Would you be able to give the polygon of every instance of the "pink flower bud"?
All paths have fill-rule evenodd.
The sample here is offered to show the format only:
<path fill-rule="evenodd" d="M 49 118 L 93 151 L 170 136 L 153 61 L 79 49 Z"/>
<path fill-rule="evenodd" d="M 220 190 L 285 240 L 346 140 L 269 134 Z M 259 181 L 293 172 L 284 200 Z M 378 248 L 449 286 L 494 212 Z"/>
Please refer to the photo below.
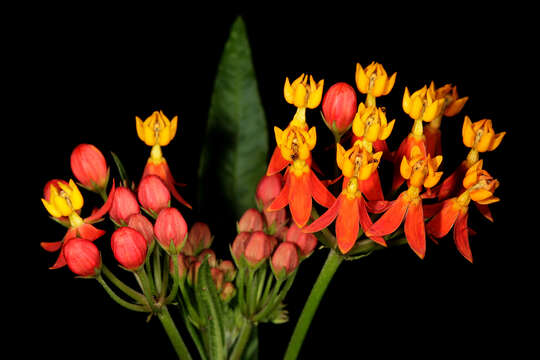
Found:
<path fill-rule="evenodd" d="M 153 243 L 154 239 L 153 225 L 146 217 L 139 213 L 132 215 L 128 218 L 127 226 L 137 231 L 144 237 L 147 242 L 148 247 Z"/>
<path fill-rule="evenodd" d="M 187 225 L 179 210 L 175 208 L 166 208 L 161 211 L 158 216 L 154 225 L 154 233 L 159 243 L 165 251 L 169 252 L 171 249 L 174 253 L 178 253 L 181 249 L 185 241 L 187 233 Z M 174 249 L 170 248 L 171 242 L 174 244 Z"/>
<path fill-rule="evenodd" d="M 69 269 L 76 274 L 80 276 L 96 276 L 101 266 L 101 255 L 95 244 L 89 240 L 78 238 L 73 238 L 65 242 L 63 249 L 64 256 Z"/>
<path fill-rule="evenodd" d="M 217 265 L 217 259 L 216 255 L 214 251 L 210 249 L 204 249 L 197 257 L 197 261 L 203 262 L 203 260 L 207 258 L 207 261 L 210 267 L 216 267 Z"/>
<path fill-rule="evenodd" d="M 227 303 L 234 297 L 236 293 L 236 289 L 234 285 L 230 282 L 226 282 L 223 286 L 223 288 L 220 294 L 221 299 L 226 303 Z"/>
<path fill-rule="evenodd" d="M 117 187 L 114 194 L 111 207 L 109 213 L 114 222 L 119 224 L 128 222 L 126 221 L 131 215 L 140 213 L 140 207 L 138 203 L 134 193 L 128 188 L 124 187 Z"/>
<path fill-rule="evenodd" d="M 229 260 L 224 260 L 222 261 L 221 261 L 218 267 L 224 274 L 224 281 L 229 282 L 233 281 L 236 275 L 236 267 L 235 269 L 234 263 Z"/>
<path fill-rule="evenodd" d="M 187 276 L 188 283 L 190 286 L 194 286 L 197 282 L 199 269 L 202 264 L 200 261 L 196 261 L 190 265 L 188 272 L 188 278 Z"/>
<path fill-rule="evenodd" d="M 219 269 L 215 267 L 212 267 L 210 270 L 211 275 L 216 286 L 217 291 L 220 292 L 223 286 L 224 278 L 224 273 Z"/>
<path fill-rule="evenodd" d="M 260 212 L 255 209 L 251 208 L 246 210 L 238 222 L 237 227 L 238 232 L 246 232 L 259 231 L 263 231 L 264 227 L 264 221 L 262 216 Z"/>
<path fill-rule="evenodd" d="M 281 242 L 273 254 L 271 261 L 273 270 L 275 274 L 279 277 L 281 272 L 284 270 L 286 275 L 290 274 L 297 268 L 299 263 L 298 252 L 296 245 L 292 243 L 288 242 Z"/>
<path fill-rule="evenodd" d="M 94 145 L 88 144 L 79 144 L 73 151 L 70 158 L 71 168 L 74 175 L 81 184 L 87 188 L 94 190 L 103 189 L 106 185 L 108 178 L 108 169 L 106 161 L 102 153 Z"/>
<path fill-rule="evenodd" d="M 231 252 L 238 266 L 242 255 L 244 254 L 247 243 L 248 243 L 251 236 L 251 233 L 247 232 L 240 232 L 236 237 L 231 246 Z"/>
<path fill-rule="evenodd" d="M 314 234 L 309 233 L 305 233 L 293 222 L 288 230 L 285 238 L 287 242 L 295 243 L 300 250 L 302 257 L 304 258 L 310 255 L 314 250 L 317 244 L 317 239 Z"/>
<path fill-rule="evenodd" d="M 189 231 L 187 241 L 183 249 L 183 254 L 194 256 L 198 255 L 201 251 L 210 247 L 213 239 L 209 228 L 207 224 L 200 222 L 195 222 Z"/>
<path fill-rule="evenodd" d="M 349 84 L 342 82 L 338 82 L 330 87 L 323 98 L 322 107 L 324 118 L 329 128 L 339 133 L 343 133 L 349 129 L 357 111 L 357 100 L 355 91 Z"/>
<path fill-rule="evenodd" d="M 188 265 L 186 256 L 182 254 L 173 255 L 173 256 L 177 256 L 178 266 L 178 274 L 180 279 L 181 279 L 185 278 L 188 274 L 189 265 Z M 174 268 L 174 262 L 172 256 L 170 258 L 169 265 L 169 269 L 171 274 L 173 274 Z"/>
<path fill-rule="evenodd" d="M 138 199 L 140 203 L 145 209 L 150 210 L 157 214 L 163 209 L 168 207 L 171 199 L 170 197 L 170 193 L 167 187 L 159 177 L 155 175 L 144 176 L 138 187 Z"/>
<path fill-rule="evenodd" d="M 257 202 L 261 203 L 263 208 L 265 208 L 269 206 L 273 200 L 277 197 L 281 190 L 283 185 L 283 178 L 280 172 L 270 176 L 263 176 L 259 182 L 256 189 L 256 194 L 255 194 Z"/>
<path fill-rule="evenodd" d="M 147 242 L 143 236 L 137 231 L 129 227 L 121 227 L 114 232 L 111 237 L 111 245 L 114 256 L 121 265 L 127 269 L 131 270 L 135 270 L 141 267 L 145 263 L 147 252 Z"/>
<path fill-rule="evenodd" d="M 288 223 L 287 212 L 285 208 L 275 211 L 268 211 L 264 210 L 263 213 L 266 221 L 267 227 L 267 233 L 279 237 L 280 233 L 281 235 L 282 230 L 286 225 Z"/>
<path fill-rule="evenodd" d="M 267 235 L 261 231 L 254 231 L 250 237 L 245 249 L 244 255 L 248 263 L 252 266 L 256 266 L 265 260 L 270 257 L 274 246 L 275 246 L 271 238 L 274 238 Z"/>

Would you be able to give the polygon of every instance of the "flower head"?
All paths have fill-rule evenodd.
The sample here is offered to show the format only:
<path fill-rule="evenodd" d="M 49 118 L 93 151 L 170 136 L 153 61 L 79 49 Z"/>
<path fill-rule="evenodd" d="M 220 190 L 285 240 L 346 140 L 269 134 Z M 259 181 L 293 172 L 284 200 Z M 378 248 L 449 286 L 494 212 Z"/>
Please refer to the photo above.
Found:
<path fill-rule="evenodd" d="M 371 149 L 364 147 L 361 141 L 357 140 L 353 146 L 348 150 L 346 151 L 340 143 L 336 144 L 337 148 L 336 155 L 337 164 L 345 177 L 356 177 L 360 180 L 365 180 L 369 178 L 377 168 L 383 152 L 379 152 L 372 154 Z"/>
<path fill-rule="evenodd" d="M 394 119 L 388 124 L 385 112 L 380 108 L 374 107 L 376 106 L 365 107 L 364 103 L 360 103 L 352 125 L 353 132 L 355 136 L 363 138 L 368 142 L 372 143 L 378 140 L 386 140 L 392 131 L 395 121 Z"/>
<path fill-rule="evenodd" d="M 389 77 L 388 76 L 384 68 L 380 63 L 373 62 L 364 69 L 358 62 L 357 62 L 355 79 L 359 91 L 364 94 L 369 94 L 375 97 L 379 97 L 383 95 L 387 95 L 392 89 L 394 85 L 396 77 L 396 73 Z"/>
<path fill-rule="evenodd" d="M 76 212 L 82 208 L 84 201 L 82 195 L 73 180 L 70 179 L 69 184 L 62 181 L 57 181 L 56 183 L 52 183 L 48 186 L 49 200 L 42 198 L 42 202 L 49 214 L 56 218 L 66 217 L 75 214 L 78 216 Z"/>
<path fill-rule="evenodd" d="M 282 158 L 289 162 L 299 159 L 304 161 L 311 157 L 311 151 L 315 146 L 317 137 L 316 136 L 316 128 L 314 127 L 308 130 L 294 125 L 289 125 L 284 131 L 274 126 L 274 130 L 276 142 L 281 152 Z"/>
<path fill-rule="evenodd" d="M 136 127 L 138 136 L 146 145 L 151 146 L 157 145 L 164 146 L 168 144 L 175 136 L 177 128 L 177 115 L 171 121 L 164 115 L 162 111 L 156 111 L 143 122 L 137 115 L 136 117 Z"/>
<path fill-rule="evenodd" d="M 436 94 L 432 91 L 429 91 L 427 86 L 424 87 L 416 91 L 411 95 L 407 87 L 405 89 L 402 104 L 403 109 L 413 120 L 422 120 L 426 122 L 430 122 L 436 118 L 440 114 L 445 102 L 445 98 L 436 98 Z"/>
<path fill-rule="evenodd" d="M 284 87 L 284 96 L 287 102 L 294 105 L 299 108 L 308 108 L 313 109 L 317 107 L 321 102 L 324 83 L 324 80 L 320 80 L 319 82 L 315 82 L 313 76 L 309 75 L 309 85 L 308 82 L 308 75 L 303 74 L 295 80 L 291 84 L 287 76 Z"/>
<path fill-rule="evenodd" d="M 491 120 L 487 119 L 483 119 L 472 123 L 470 117 L 465 116 L 462 132 L 463 142 L 465 146 L 472 148 L 479 152 L 492 151 L 498 147 L 506 133 L 507 132 L 503 132 L 496 134 L 493 129 Z"/>
<path fill-rule="evenodd" d="M 442 156 L 440 155 L 432 159 L 431 159 L 429 154 L 426 158 L 417 146 L 414 146 L 411 152 L 411 157 L 408 159 L 404 156 L 401 163 L 400 170 L 401 176 L 409 181 L 409 185 L 418 188 L 425 187 L 430 188 L 436 185 L 442 176 L 442 172 L 437 172 L 437 170 L 442 161 Z"/>
<path fill-rule="evenodd" d="M 434 96 L 435 99 L 444 99 L 441 116 L 442 115 L 449 117 L 455 116 L 456 114 L 460 112 L 467 101 L 468 97 L 459 98 L 457 90 L 457 87 L 450 84 L 446 84 L 441 87 L 436 89 L 433 80 L 430 85 L 429 90 Z"/>

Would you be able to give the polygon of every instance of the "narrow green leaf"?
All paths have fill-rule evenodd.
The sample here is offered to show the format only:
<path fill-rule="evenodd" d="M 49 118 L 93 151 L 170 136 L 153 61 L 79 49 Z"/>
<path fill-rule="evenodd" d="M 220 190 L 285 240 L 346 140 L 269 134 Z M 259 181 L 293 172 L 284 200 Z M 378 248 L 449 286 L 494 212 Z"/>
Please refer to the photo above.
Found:
<path fill-rule="evenodd" d="M 126 171 L 121 161 L 117 155 L 117 154 L 111 151 L 111 154 L 118 170 L 121 180 L 124 186 L 128 186 L 129 183 L 129 179 Z"/>
<path fill-rule="evenodd" d="M 225 359 L 227 354 L 225 342 L 224 319 L 222 304 L 213 281 L 207 259 L 205 259 L 201 265 L 197 277 L 197 285 L 195 288 L 195 292 L 201 319 L 201 331 L 203 335 L 203 339 L 210 359 L 215 360 Z"/>
<path fill-rule="evenodd" d="M 254 195 L 257 183 L 265 173 L 268 149 L 268 135 L 265 115 L 260 98 L 244 21 L 239 17 L 232 26 L 229 38 L 225 45 L 216 76 L 199 170 L 199 207 L 205 212 L 239 218 L 246 209 L 255 206 Z"/>

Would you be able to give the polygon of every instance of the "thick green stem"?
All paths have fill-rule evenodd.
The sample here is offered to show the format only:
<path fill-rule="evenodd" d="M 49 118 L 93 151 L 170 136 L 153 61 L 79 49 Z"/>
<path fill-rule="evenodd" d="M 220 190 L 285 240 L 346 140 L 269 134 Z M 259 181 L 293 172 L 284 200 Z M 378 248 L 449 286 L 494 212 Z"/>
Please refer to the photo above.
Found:
<path fill-rule="evenodd" d="M 327 259 L 318 277 L 306 302 L 297 323 L 285 354 L 284 360 L 292 360 L 297 359 L 303 342 L 315 313 L 324 294 L 330 282 L 339 266 L 342 262 L 344 258 L 335 251 L 331 249 Z"/>
<path fill-rule="evenodd" d="M 253 325 L 249 320 L 245 320 L 239 336 L 229 359 L 232 360 L 240 360 L 244 352 L 246 346 L 249 340 L 253 326 Z"/>
<path fill-rule="evenodd" d="M 186 360 L 190 360 L 192 358 L 174 323 L 166 306 L 163 306 L 157 314 L 157 315 L 163 326 L 177 354 L 179 359 Z"/>

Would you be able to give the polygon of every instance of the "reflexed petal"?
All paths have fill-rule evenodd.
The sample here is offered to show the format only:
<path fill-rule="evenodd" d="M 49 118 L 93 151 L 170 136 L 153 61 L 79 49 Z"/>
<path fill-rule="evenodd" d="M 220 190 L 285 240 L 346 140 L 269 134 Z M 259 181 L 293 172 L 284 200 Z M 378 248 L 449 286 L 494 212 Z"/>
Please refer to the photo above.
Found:
<path fill-rule="evenodd" d="M 405 220 L 404 230 L 408 242 L 411 248 L 419 257 L 423 259 L 425 255 L 426 247 L 426 243 L 424 221 L 422 205 L 421 200 L 416 202 L 411 202 L 409 206 Z"/>
<path fill-rule="evenodd" d="M 54 242 L 41 242 L 40 244 L 43 249 L 49 252 L 54 252 L 58 251 L 61 247 L 63 243 L 62 241 L 58 241 Z"/>
<path fill-rule="evenodd" d="M 373 201 L 367 201 L 365 204 L 367 209 L 369 213 L 378 214 L 387 211 L 390 207 L 394 201 L 380 200 L 377 200 Z"/>
<path fill-rule="evenodd" d="M 358 181 L 358 186 L 361 193 L 365 195 L 368 200 L 384 200 L 384 197 L 380 181 L 379 175 L 377 170 L 375 170 L 368 179 Z"/>
<path fill-rule="evenodd" d="M 309 173 L 311 185 L 311 191 L 312 195 L 316 202 L 323 206 L 327 208 L 331 207 L 334 203 L 336 199 L 331 193 L 321 182 L 313 172 L 314 171 L 310 171 Z"/>
<path fill-rule="evenodd" d="M 494 219 L 488 206 L 486 205 L 480 204 L 476 202 L 474 202 L 474 203 L 481 214 L 487 219 L 492 222 L 494 222 Z"/>
<path fill-rule="evenodd" d="M 445 236 L 450 231 L 456 220 L 459 213 L 459 208 L 456 203 L 455 198 L 444 201 L 442 204 L 442 207 L 439 213 L 438 213 L 427 223 L 426 227 L 427 233 L 437 238 L 441 238 Z"/>
<path fill-rule="evenodd" d="M 472 254 L 469 243 L 469 231 L 467 223 L 468 219 L 468 212 L 465 212 L 458 217 L 454 226 L 454 241 L 456 246 L 458 250 L 468 261 L 473 262 Z"/>
<path fill-rule="evenodd" d="M 79 237 L 87 240 L 94 241 L 99 238 L 105 234 L 105 231 L 97 228 L 90 224 L 84 223 L 76 229 L 79 235 Z"/>
<path fill-rule="evenodd" d="M 365 233 L 372 225 L 372 222 L 367 211 L 366 202 L 363 197 L 359 197 L 361 198 L 358 198 L 358 205 L 359 221 L 362 229 Z M 370 238 L 377 243 L 381 245 L 386 247 L 387 246 L 385 241 L 382 237 L 374 236 Z"/>
<path fill-rule="evenodd" d="M 145 141 L 145 134 L 143 122 L 137 115 L 136 117 L 136 126 L 137 134 L 140 140 L 142 140 L 144 143 Z"/>
<path fill-rule="evenodd" d="M 401 193 L 397 199 L 393 201 L 387 211 L 370 227 L 366 233 L 371 239 L 374 236 L 383 236 L 391 233 L 395 231 L 400 226 L 407 211 L 409 205 L 409 201 L 406 197 L 406 191 Z"/>
<path fill-rule="evenodd" d="M 336 237 L 339 249 L 345 255 L 354 246 L 359 230 L 359 221 L 358 198 L 350 199 L 343 195 L 337 216 L 336 225 Z"/>
<path fill-rule="evenodd" d="M 500 144 L 506 132 L 502 132 L 498 134 L 497 133 L 494 138 L 490 145 L 488 150 L 491 151 L 492 151 L 497 148 Z"/>
<path fill-rule="evenodd" d="M 309 173 L 305 173 L 299 176 L 292 174 L 289 175 L 290 181 L 290 189 L 288 199 L 290 211 L 293 219 L 298 227 L 302 228 L 308 221 L 310 217 L 312 205 L 311 184 Z"/>
<path fill-rule="evenodd" d="M 363 68 L 362 67 L 358 62 L 356 66 L 356 71 L 355 78 L 357 87 L 360 92 L 366 94 L 368 91 L 369 80 L 365 73 Z"/>
<path fill-rule="evenodd" d="M 90 216 L 84 219 L 85 222 L 88 223 L 95 221 L 101 218 L 109 211 L 113 201 L 115 189 L 115 183 L 113 178 L 113 181 L 111 189 L 108 196 L 107 200 L 101 208 Z"/>
<path fill-rule="evenodd" d="M 387 81 L 385 87 L 383 94 L 383 95 L 387 95 L 392 89 L 395 83 L 397 73 L 395 72 Z"/>
<path fill-rule="evenodd" d="M 303 232 L 308 233 L 312 233 L 317 232 L 329 226 L 334 220 L 338 214 L 342 200 L 345 195 L 340 195 L 336 200 L 332 206 L 323 214 L 318 218 L 308 225 L 302 229 Z"/>
<path fill-rule="evenodd" d="M 283 187 L 278 195 L 273 201 L 267 209 L 267 211 L 276 211 L 281 209 L 287 205 L 289 200 L 290 178 L 292 175 L 287 171 L 285 174 L 285 183 Z"/>
<path fill-rule="evenodd" d="M 280 148 L 276 146 L 272 155 L 266 174 L 268 176 L 274 175 L 284 169 L 290 162 L 283 158 Z"/>

